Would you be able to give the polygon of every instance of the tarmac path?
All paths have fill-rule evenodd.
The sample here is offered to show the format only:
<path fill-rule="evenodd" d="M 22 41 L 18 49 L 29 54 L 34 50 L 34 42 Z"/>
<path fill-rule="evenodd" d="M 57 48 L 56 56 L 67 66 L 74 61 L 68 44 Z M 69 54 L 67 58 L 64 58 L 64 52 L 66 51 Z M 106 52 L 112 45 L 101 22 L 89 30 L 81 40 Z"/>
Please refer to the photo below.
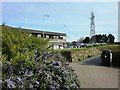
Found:
<path fill-rule="evenodd" d="M 81 84 L 81 88 L 118 88 L 118 69 L 116 68 L 111 67 L 107 67 L 101 66 L 101 61 L 102 63 L 100 56 L 95 56 L 97 57 L 92 57 L 92 58 L 81 61 L 70 63 L 70 65 L 73 69 L 77 75 L 79 80 L 80 80 Z"/>

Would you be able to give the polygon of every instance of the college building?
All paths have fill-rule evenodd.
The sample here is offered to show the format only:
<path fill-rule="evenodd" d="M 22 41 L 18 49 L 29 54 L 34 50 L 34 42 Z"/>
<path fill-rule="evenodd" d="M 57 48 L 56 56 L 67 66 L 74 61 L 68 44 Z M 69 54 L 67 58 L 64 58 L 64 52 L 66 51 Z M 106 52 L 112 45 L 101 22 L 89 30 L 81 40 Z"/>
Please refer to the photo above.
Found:
<path fill-rule="evenodd" d="M 31 30 L 32 29 L 22 29 L 21 27 L 21 30 L 26 31 L 32 34 L 29 34 L 37 37 L 48 38 L 49 40 L 49 45 L 52 50 L 57 49 L 63 49 L 65 47 L 66 43 L 66 34 L 64 33 L 51 32 L 47 31 Z"/>

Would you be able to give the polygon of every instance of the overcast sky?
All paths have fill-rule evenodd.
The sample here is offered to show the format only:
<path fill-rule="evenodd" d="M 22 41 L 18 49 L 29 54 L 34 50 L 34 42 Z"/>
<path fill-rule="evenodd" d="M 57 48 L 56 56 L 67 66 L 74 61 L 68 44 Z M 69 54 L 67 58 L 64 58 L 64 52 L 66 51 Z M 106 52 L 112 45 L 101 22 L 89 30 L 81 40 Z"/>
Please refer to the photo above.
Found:
<path fill-rule="evenodd" d="M 6 22 L 7 25 L 14 26 L 18 27 L 19 26 L 23 28 L 35 29 L 49 31 L 64 33 L 66 33 L 68 37 L 67 36 L 67 41 L 72 41 L 77 40 L 81 37 L 85 37 L 90 35 L 90 15 L 93 10 L 95 16 L 96 34 L 113 34 L 115 37 L 115 41 L 119 40 L 118 39 L 118 3 L 116 2 L 73 2 L 35 2 L 37 3 L 29 2 L 5 2 L 3 3 L 2 4 L 2 22 Z M 44 16 L 47 15 L 49 16 Z"/>

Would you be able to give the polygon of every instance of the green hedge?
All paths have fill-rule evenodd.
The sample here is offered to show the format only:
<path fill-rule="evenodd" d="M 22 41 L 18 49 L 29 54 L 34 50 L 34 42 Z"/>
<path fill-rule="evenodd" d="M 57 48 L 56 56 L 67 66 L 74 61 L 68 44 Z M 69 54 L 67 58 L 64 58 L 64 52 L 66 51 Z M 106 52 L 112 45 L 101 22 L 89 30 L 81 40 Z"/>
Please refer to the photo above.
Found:
<path fill-rule="evenodd" d="M 116 51 L 112 51 L 113 55 L 113 57 L 112 62 L 113 66 L 117 66 L 120 67 L 120 58 L 119 60 L 120 54 L 120 50 Z"/>
<path fill-rule="evenodd" d="M 107 45 L 97 46 L 96 48 L 101 51 L 105 50 L 106 49 L 113 50 L 117 50 L 118 49 L 118 45 L 117 45 L 111 44 L 113 45 Z"/>

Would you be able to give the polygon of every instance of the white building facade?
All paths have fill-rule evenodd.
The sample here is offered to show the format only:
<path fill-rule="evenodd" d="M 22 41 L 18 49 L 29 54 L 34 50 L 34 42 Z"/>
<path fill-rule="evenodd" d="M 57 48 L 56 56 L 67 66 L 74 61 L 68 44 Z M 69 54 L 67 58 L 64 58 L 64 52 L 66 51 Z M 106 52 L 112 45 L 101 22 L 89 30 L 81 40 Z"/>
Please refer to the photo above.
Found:
<path fill-rule="evenodd" d="M 22 30 L 32 33 L 30 34 L 37 37 L 48 38 L 49 40 L 49 45 L 52 50 L 59 49 L 63 49 L 66 43 L 66 34 L 64 33 L 51 32 L 45 31 L 32 30 L 28 29 L 24 29 Z"/>

